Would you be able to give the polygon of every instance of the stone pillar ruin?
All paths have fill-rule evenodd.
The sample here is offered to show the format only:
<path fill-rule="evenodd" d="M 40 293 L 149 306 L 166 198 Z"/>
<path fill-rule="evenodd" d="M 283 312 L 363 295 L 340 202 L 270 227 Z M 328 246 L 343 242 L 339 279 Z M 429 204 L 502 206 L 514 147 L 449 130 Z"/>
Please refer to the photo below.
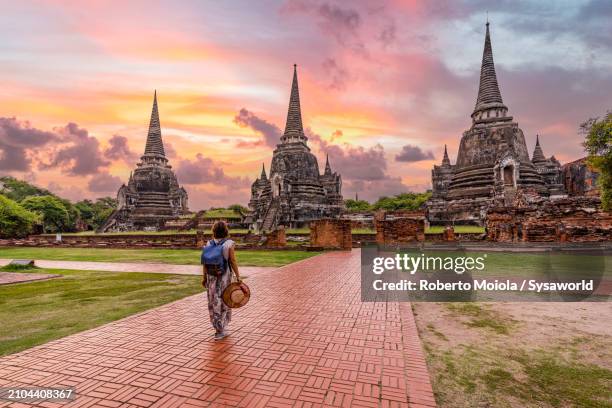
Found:
<path fill-rule="evenodd" d="M 335 249 L 350 250 L 352 247 L 352 243 L 351 220 L 345 219 L 322 219 L 311 222 L 310 227 L 310 245 L 312 248 L 327 249 Z"/>
<path fill-rule="evenodd" d="M 267 248 L 286 248 L 286 232 L 284 226 L 280 226 L 266 234 L 265 235 L 266 239 L 265 246 Z"/>
<path fill-rule="evenodd" d="M 455 236 L 454 227 L 450 226 L 446 226 L 443 232 L 443 240 L 446 241 L 454 241 L 456 240 Z"/>
<path fill-rule="evenodd" d="M 425 240 L 425 217 L 423 212 L 390 212 L 386 213 L 377 214 L 375 222 L 376 228 L 376 242 L 380 245 L 394 245 L 411 242 L 421 242 Z"/>

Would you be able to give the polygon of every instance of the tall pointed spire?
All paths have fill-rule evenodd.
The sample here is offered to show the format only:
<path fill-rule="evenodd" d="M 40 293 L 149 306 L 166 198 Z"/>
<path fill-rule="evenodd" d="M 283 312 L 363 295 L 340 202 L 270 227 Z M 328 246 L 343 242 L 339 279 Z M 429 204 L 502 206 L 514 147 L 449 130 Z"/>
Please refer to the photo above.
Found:
<path fill-rule="evenodd" d="M 546 160 L 539 142 L 539 135 L 536 135 L 536 143 L 533 154 L 532 158 L 532 162 L 541 162 Z"/>
<path fill-rule="evenodd" d="M 326 154 L 326 158 L 325 173 L 323 174 L 327 175 L 331 175 L 332 173 L 331 167 L 329 161 L 329 156 L 330 155 Z"/>
<path fill-rule="evenodd" d="M 154 98 L 148 134 L 145 149 L 144 156 L 150 157 L 155 156 L 165 159 L 165 152 L 162 140 L 157 101 L 156 93 L 156 89 L 154 93 Z"/>
<path fill-rule="evenodd" d="M 297 65 L 294 63 L 294 69 L 292 85 L 285 130 L 281 140 L 283 143 L 288 142 L 294 142 L 298 141 L 306 142 L 307 139 L 304 133 L 303 128 L 298 84 L 297 73 Z"/>
<path fill-rule="evenodd" d="M 476 119 L 475 116 L 478 112 L 503 109 L 492 116 L 505 116 L 505 112 L 507 108 L 503 103 L 496 75 L 494 63 L 489 27 L 489 23 L 487 20 L 486 27 L 486 31 L 484 47 L 481 68 L 479 88 L 476 104 L 472 117 Z"/>
<path fill-rule="evenodd" d="M 442 162 L 442 165 L 446 166 L 450 166 L 450 160 L 448 156 L 447 150 L 447 146 L 445 143 L 444 150 L 444 154 Z"/>
<path fill-rule="evenodd" d="M 265 168 L 265 163 L 262 163 L 262 169 L 260 177 L 261 180 L 266 180 L 267 178 Z"/>

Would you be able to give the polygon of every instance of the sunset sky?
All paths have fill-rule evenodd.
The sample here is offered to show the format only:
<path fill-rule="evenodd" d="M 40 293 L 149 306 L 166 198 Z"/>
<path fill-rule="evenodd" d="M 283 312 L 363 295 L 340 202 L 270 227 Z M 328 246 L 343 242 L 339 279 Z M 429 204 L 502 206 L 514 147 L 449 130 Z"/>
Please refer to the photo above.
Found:
<path fill-rule="evenodd" d="M 0 17 L 0 173 L 26 179 L 72 200 L 116 194 L 143 152 L 154 90 L 157 90 L 163 139 L 180 183 L 188 190 L 192 210 L 248 201 L 251 183 L 259 174 L 263 162 L 268 170 L 273 148 L 285 123 L 293 66 L 297 63 L 304 124 L 321 169 L 329 152 L 331 166 L 343 176 L 345 198 L 359 196 L 370 200 L 407 191 L 423 191 L 431 187 L 431 166 L 441 160 L 445 143 L 453 163 L 462 132 L 468 129 L 477 91 L 487 10 L 498 78 L 504 102 L 524 132 L 531 152 L 538 132 L 546 156 L 554 155 L 563 163 L 584 156 L 577 125 L 612 108 L 612 3 L 608 1 L 267 1 L 3 1 Z"/>

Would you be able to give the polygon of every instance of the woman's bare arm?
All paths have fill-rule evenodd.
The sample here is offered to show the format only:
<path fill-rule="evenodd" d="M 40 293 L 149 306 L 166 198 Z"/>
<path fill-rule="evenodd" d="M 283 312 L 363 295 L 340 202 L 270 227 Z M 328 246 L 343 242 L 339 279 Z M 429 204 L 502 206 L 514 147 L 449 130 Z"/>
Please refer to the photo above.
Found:
<path fill-rule="evenodd" d="M 235 254 L 235 250 L 233 246 L 232 246 L 229 251 L 229 260 L 230 266 L 232 270 L 235 274 L 238 280 L 241 280 Z"/>

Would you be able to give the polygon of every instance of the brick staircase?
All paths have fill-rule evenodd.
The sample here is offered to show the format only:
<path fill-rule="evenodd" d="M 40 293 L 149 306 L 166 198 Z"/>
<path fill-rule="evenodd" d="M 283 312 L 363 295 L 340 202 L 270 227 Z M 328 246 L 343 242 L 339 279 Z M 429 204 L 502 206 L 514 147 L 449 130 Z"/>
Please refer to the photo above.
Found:
<path fill-rule="evenodd" d="M 279 209 L 279 199 L 273 199 L 267 211 L 262 224 L 262 231 L 269 231 L 273 229 L 277 224 L 277 216 Z"/>

